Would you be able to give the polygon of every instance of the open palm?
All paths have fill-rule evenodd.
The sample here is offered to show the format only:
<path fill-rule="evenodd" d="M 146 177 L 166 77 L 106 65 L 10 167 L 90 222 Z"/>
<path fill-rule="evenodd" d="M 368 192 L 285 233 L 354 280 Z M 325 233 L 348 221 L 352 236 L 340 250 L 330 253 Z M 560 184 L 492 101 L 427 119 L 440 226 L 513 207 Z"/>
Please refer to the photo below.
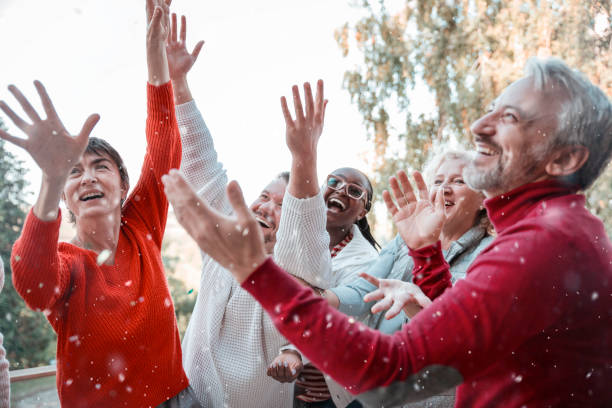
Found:
<path fill-rule="evenodd" d="M 181 24 L 180 37 L 178 33 L 177 18 L 175 13 L 172 14 L 170 36 L 166 48 L 170 77 L 173 80 L 185 76 L 194 64 L 202 48 L 204 41 L 199 41 L 194 48 L 193 52 L 189 53 L 186 46 L 186 34 L 187 26 L 185 16 L 181 16 Z"/>
<path fill-rule="evenodd" d="M 429 201 L 427 188 L 420 172 L 414 172 L 414 178 L 417 186 L 419 197 L 418 201 L 405 172 L 400 170 L 395 177 L 391 177 L 389 181 L 392 193 L 397 205 L 393 200 L 389 191 L 383 191 L 383 198 L 401 237 L 410 249 L 418 249 L 433 244 L 438 241 L 443 226 L 446 219 L 443 197 L 440 193 L 436 197 L 435 202 Z"/>
<path fill-rule="evenodd" d="M 74 137 L 65 129 L 42 83 L 35 81 L 34 83 L 39 95 L 47 117 L 43 120 L 18 88 L 14 86 L 9 86 L 9 91 L 13 94 L 32 123 L 28 123 L 16 114 L 4 101 L 0 101 L 0 107 L 16 126 L 22 130 L 28 137 L 24 139 L 13 136 L 4 131 L 0 130 L 0 137 L 26 150 L 48 178 L 62 178 L 67 176 L 70 170 L 80 159 L 87 145 L 89 135 L 99 119 L 97 114 L 90 115 L 85 122 L 80 133 Z"/>
<path fill-rule="evenodd" d="M 304 83 L 305 114 L 303 107 L 298 87 L 294 85 L 292 89 L 295 114 L 295 121 L 292 117 L 285 97 L 281 97 L 281 106 L 285 120 L 286 126 L 286 143 L 294 157 L 308 157 L 316 153 L 317 145 L 323 129 L 327 101 L 324 97 L 324 85 L 321 79 L 317 83 L 316 99 L 313 99 L 310 83 Z"/>
<path fill-rule="evenodd" d="M 233 215 L 225 215 L 212 208 L 205 202 L 200 199 L 186 181 L 180 171 L 174 169 L 162 178 L 166 194 L 173 207 L 177 219 L 202 250 L 231 272 L 240 284 L 251 272 L 266 259 L 262 232 L 258 223 L 244 201 L 241 189 L 235 181 L 230 182 L 227 187 L 227 196 L 234 210 Z"/>

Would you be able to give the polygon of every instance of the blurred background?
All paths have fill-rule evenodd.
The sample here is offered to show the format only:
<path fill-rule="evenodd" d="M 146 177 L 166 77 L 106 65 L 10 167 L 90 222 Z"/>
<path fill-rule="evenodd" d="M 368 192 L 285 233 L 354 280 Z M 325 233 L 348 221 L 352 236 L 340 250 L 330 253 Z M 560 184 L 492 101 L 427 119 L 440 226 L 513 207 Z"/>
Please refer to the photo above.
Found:
<path fill-rule="evenodd" d="M 428 156 L 443 143 L 470 145 L 469 125 L 508 84 L 522 75 L 522 67 L 529 56 L 558 56 L 584 73 L 610 96 L 612 92 L 612 29 L 610 1 L 552 0 L 474 0 L 312 1 L 277 0 L 210 2 L 175 0 L 172 9 L 188 18 L 187 42 L 190 50 L 200 38 L 207 41 L 189 77 L 192 92 L 214 138 L 219 156 L 231 178 L 239 180 L 249 202 L 278 172 L 289 169 L 290 157 L 284 141 L 284 125 L 278 97 L 290 94 L 291 85 L 323 79 L 329 101 L 324 132 L 319 147 L 319 181 L 335 168 L 351 165 L 367 173 L 375 185 L 378 202 L 389 175 L 400 169 L 419 169 Z M 17 104 L 5 87 L 14 83 L 39 106 L 32 79 L 43 81 L 67 129 L 76 132 L 90 113 L 97 112 L 102 116 L 92 135 L 107 139 L 123 156 L 133 181 L 139 174 L 145 149 L 144 129 L 146 69 L 144 43 L 145 23 L 144 1 L 94 0 L 0 0 L 0 97 L 12 106 Z M 0 141 L 0 253 L 7 267 L 5 288 L 0 296 L 0 326 L 12 371 L 41 366 L 51 366 L 40 378 L 13 382 L 13 406 L 58 406 L 54 381 L 55 336 L 42 314 L 27 309 L 12 287 L 8 265 L 10 249 L 40 186 L 40 171 L 24 152 Z M 200 252 L 170 214 L 164 245 L 164 258 L 182 335 L 192 310 L 200 277 Z M 612 233 L 612 171 L 611 167 L 587 193 L 590 210 L 604 219 L 608 232 Z M 385 243 L 394 233 L 381 204 L 370 214 L 377 240 Z M 22 134 L 0 113 L 0 125 L 18 137 Z M 64 224 L 61 239 L 72 239 L 72 226 Z"/>

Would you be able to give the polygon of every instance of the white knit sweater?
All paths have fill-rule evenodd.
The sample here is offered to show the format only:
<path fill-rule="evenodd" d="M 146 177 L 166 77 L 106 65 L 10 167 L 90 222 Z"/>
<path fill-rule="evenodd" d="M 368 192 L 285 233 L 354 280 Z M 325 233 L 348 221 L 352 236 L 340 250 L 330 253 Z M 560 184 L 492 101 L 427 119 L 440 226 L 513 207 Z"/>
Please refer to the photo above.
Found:
<path fill-rule="evenodd" d="M 267 367 L 276 356 L 280 347 L 288 342 L 278 332 L 259 304 L 237 284 L 230 273 L 206 254 L 202 253 L 202 273 L 198 297 L 183 342 L 183 364 L 195 393 L 205 407 L 256 408 L 284 408 L 292 406 L 293 385 L 279 383 L 266 375 Z M 227 175 L 222 166 L 218 161 L 212 138 L 195 103 L 191 101 L 176 107 L 178 124 L 181 135 L 183 152 L 181 169 L 197 194 L 215 208 L 227 214 L 232 211 L 226 196 Z M 317 269 L 312 265 L 317 265 L 318 260 L 308 260 L 302 257 L 303 263 L 292 269 L 297 275 L 310 282 L 316 282 Z M 296 262 L 295 251 L 275 248 L 275 259 L 285 265 Z M 283 234 L 290 234 L 292 229 L 283 227 L 284 222 L 291 223 L 291 217 L 282 217 L 277 234 L 277 243 L 284 241 Z M 294 209 L 289 205 L 283 205 L 283 214 L 300 214 L 303 209 Z M 312 236 L 312 241 L 320 242 L 321 236 Z M 326 220 L 317 219 L 312 221 L 325 224 Z M 314 228 L 320 231 L 320 224 Z"/>
<path fill-rule="evenodd" d="M 290 226 L 291 234 L 284 232 L 282 241 L 276 241 L 275 254 L 279 249 L 284 253 L 291 250 L 290 262 L 280 265 L 291 273 L 300 267 L 300 260 L 315 266 L 325 273 L 316 286 L 326 288 L 346 285 L 359 278 L 359 273 L 367 271 L 378 257 L 378 253 L 372 245 L 365 239 L 355 224 L 352 228 L 353 239 L 332 259 L 329 249 L 330 238 L 326 230 L 327 210 L 321 190 L 316 196 L 305 199 L 297 199 L 288 192 L 284 195 L 280 232 L 285 221 L 285 227 Z M 350 392 L 327 376 L 325 376 L 326 382 L 335 405 L 339 408 L 344 408 L 355 398 Z M 281 350 L 290 349 L 297 350 L 293 345 L 283 346 Z M 331 277 L 327 279 L 328 271 L 331 271 Z M 305 364 L 307 359 L 302 357 Z M 293 211 L 299 207 L 300 211 Z"/>

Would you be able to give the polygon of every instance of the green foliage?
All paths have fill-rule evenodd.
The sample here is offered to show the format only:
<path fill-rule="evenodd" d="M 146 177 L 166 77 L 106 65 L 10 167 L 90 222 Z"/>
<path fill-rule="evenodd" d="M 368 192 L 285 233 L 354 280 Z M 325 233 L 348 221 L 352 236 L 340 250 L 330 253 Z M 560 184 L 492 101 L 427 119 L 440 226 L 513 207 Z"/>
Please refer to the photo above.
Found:
<path fill-rule="evenodd" d="M 553 0 L 466 0 L 455 2 L 444 0 L 410 0 L 397 12 L 389 12 L 384 1 L 362 0 L 357 6 L 368 14 L 351 27 L 348 23 L 336 31 L 336 39 L 344 55 L 357 51 L 362 59 L 360 66 L 345 73 L 344 85 L 357 105 L 375 148 L 375 181 L 378 186 L 387 186 L 387 177 L 399 168 L 420 168 L 435 144 L 454 139 L 464 144 L 470 143 L 469 125 L 484 112 L 488 104 L 510 83 L 522 75 L 522 67 L 530 56 L 557 56 L 573 67 L 577 67 L 608 94 L 612 95 L 612 31 L 610 27 L 611 1 Z M 604 219 L 608 230 L 612 233 L 612 167 L 607 171 L 587 193 L 592 211 Z M 431 116 L 410 112 L 421 103 L 414 99 L 414 87 L 424 85 L 433 97 L 435 113 Z M 399 146 L 389 144 L 390 139 L 400 139 Z"/>
<path fill-rule="evenodd" d="M 178 328 L 182 340 L 196 302 L 197 292 L 187 289 L 183 281 L 175 277 L 171 274 L 168 274 L 168 282 L 174 305 Z"/>
<path fill-rule="evenodd" d="M 30 310 L 15 290 L 12 284 L 10 265 L 10 254 L 12 245 L 18 237 L 24 220 L 27 205 L 24 199 L 24 190 L 26 185 L 22 163 L 16 160 L 14 156 L 5 149 L 4 142 L 0 140 L 0 255 L 3 260 L 5 268 L 5 285 L 0 297 L 0 331 L 4 336 L 4 345 L 12 369 L 25 368 L 48 364 L 55 354 L 55 334 L 42 313 Z"/>
<path fill-rule="evenodd" d="M 192 290 L 187 289 L 183 281 L 175 277 L 174 273 L 179 257 L 167 254 L 167 246 L 164 241 L 162 248 L 162 260 L 167 274 L 168 284 L 171 296 L 173 300 L 177 323 L 181 339 L 182 339 L 194 308 L 197 296 L 197 292 Z"/>

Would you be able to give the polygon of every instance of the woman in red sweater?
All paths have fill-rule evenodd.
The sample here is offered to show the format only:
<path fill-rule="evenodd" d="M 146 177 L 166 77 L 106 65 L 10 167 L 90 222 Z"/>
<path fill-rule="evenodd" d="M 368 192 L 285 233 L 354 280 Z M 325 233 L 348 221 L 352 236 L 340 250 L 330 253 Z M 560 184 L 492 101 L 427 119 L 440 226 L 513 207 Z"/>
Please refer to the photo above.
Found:
<path fill-rule="evenodd" d="M 147 56 L 148 68 L 146 137 L 148 145 L 140 178 L 130 197 L 127 197 L 128 178 L 120 156 L 106 141 L 88 137 L 100 116 L 90 115 L 78 136 L 72 137 L 63 126 L 42 84 L 35 82 L 47 118 L 43 120 L 15 86 L 8 87 L 32 122 L 28 123 L 19 117 L 2 101 L 0 107 L 29 138 L 19 139 L 0 130 L 0 137 L 25 149 L 41 168 L 43 175 L 41 191 L 32 210 L 28 215 L 21 235 L 14 246 L 11 260 L 15 287 L 29 307 L 43 312 L 57 333 L 57 383 L 61 405 L 72 407 L 106 407 L 199 406 L 190 389 L 181 362 L 180 340 L 160 253 L 168 206 L 160 181 L 162 174 L 180 165 L 181 149 L 166 58 L 165 43 L 168 31 L 168 1 L 148 0 Z M 60 199 L 64 200 L 76 227 L 76 235 L 71 243 L 58 242 L 61 215 L 58 208 Z"/>

